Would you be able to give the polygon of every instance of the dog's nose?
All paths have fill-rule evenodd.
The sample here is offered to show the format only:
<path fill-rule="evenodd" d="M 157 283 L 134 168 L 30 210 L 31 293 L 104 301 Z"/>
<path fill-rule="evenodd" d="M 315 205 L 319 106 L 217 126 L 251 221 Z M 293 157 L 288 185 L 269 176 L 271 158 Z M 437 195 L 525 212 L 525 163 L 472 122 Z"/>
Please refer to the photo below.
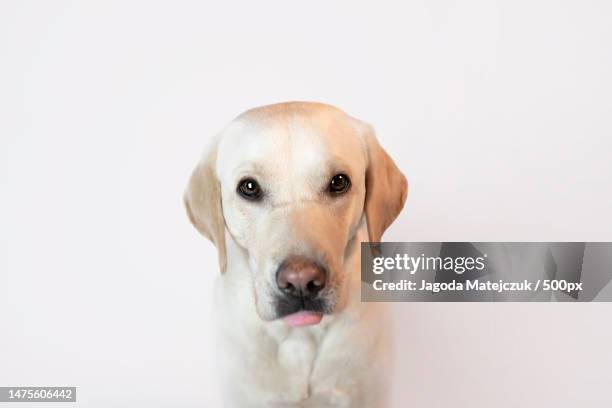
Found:
<path fill-rule="evenodd" d="M 306 299 L 313 298 L 324 288 L 326 279 L 326 273 L 324 269 L 316 263 L 303 258 L 294 258 L 282 263 L 277 272 L 276 279 L 278 288 L 283 292 L 288 295 L 296 297 L 301 297 Z"/>

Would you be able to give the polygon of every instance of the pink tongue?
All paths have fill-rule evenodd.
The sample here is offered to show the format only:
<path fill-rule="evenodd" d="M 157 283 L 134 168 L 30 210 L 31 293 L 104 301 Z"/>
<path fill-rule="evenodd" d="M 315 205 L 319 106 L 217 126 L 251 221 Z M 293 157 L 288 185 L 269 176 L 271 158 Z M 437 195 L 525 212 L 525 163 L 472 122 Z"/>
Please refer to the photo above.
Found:
<path fill-rule="evenodd" d="M 319 323 L 322 318 L 322 314 L 320 313 L 305 311 L 301 311 L 287 316 L 282 319 L 289 325 L 295 327 L 305 326 L 310 325 L 315 325 Z"/>

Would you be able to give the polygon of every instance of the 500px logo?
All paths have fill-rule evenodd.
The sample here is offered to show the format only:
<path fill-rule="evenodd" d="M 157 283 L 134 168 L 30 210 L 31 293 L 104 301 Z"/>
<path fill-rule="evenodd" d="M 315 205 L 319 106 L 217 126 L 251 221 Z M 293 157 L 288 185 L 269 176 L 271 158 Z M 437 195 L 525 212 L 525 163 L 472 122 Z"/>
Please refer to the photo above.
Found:
<path fill-rule="evenodd" d="M 385 257 L 381 256 L 373 258 L 373 264 L 372 271 L 376 274 L 381 274 L 387 271 L 407 271 L 412 275 L 419 271 L 453 271 L 458 275 L 475 270 L 482 271 L 486 268 L 485 262 L 487 255 L 486 253 L 481 257 L 454 257 L 426 256 L 422 254 L 416 258 L 407 254 L 397 254 L 393 257 Z"/>

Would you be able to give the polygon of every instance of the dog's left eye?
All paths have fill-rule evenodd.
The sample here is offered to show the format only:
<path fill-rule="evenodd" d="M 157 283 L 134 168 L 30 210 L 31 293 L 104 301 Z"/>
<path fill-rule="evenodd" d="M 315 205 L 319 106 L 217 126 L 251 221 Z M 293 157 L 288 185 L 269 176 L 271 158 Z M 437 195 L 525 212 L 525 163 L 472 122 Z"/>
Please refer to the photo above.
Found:
<path fill-rule="evenodd" d="M 350 180 L 347 175 L 343 174 L 338 174 L 333 176 L 329 184 L 329 192 L 333 194 L 342 194 L 349 190 L 351 184 Z"/>

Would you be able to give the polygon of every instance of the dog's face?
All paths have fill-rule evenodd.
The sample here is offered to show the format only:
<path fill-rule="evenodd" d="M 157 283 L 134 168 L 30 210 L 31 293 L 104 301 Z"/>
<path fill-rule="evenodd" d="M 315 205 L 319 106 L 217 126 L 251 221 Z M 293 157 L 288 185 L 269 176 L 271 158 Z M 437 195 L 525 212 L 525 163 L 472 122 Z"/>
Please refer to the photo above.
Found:
<path fill-rule="evenodd" d="M 402 208 L 407 192 L 406 180 L 376 141 L 370 127 L 327 105 L 307 103 L 287 103 L 258 108 L 241 115 L 225 129 L 194 173 L 185 197 L 191 221 L 219 247 L 221 269 L 225 270 L 225 229 L 248 256 L 258 313 L 263 320 L 272 320 L 287 316 L 301 316 L 301 322 L 317 322 L 322 314 L 339 312 L 347 301 L 347 272 L 344 266 L 347 253 L 356 249 L 355 234 L 366 214 L 371 241 L 377 241 Z"/>

